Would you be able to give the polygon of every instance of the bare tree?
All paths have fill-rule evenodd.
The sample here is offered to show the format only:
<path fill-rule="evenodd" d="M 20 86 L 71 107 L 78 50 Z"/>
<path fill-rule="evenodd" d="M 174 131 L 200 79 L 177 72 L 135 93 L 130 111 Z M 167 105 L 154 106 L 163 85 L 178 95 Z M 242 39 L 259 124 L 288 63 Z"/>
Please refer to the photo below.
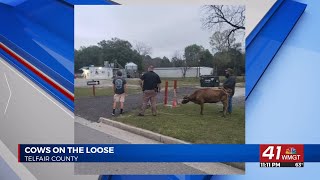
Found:
<path fill-rule="evenodd" d="M 183 77 L 184 79 L 186 76 L 187 71 L 191 68 L 190 67 L 186 65 L 182 67 L 180 67 Z"/>
<path fill-rule="evenodd" d="M 135 48 L 134 48 L 139 54 L 143 56 L 150 55 L 152 54 L 152 47 L 149 46 L 142 42 L 136 42 L 135 44 Z"/>
<path fill-rule="evenodd" d="M 183 78 L 185 78 L 187 72 L 190 68 L 190 67 L 180 51 L 175 51 L 173 55 L 172 60 L 174 64 L 175 67 L 179 67 L 182 73 Z"/>
<path fill-rule="evenodd" d="M 184 79 L 186 76 L 187 71 L 191 68 L 184 55 L 183 57 L 180 53 L 180 57 L 182 61 L 182 65 L 181 69 L 183 77 Z"/>
<path fill-rule="evenodd" d="M 238 32 L 244 32 L 245 28 L 245 7 L 243 6 L 234 6 L 214 5 L 206 5 L 202 7 L 203 16 L 201 20 L 203 28 L 210 30 L 226 30 L 226 40 L 229 46 L 231 45 L 232 38 L 235 37 L 235 33 Z"/>

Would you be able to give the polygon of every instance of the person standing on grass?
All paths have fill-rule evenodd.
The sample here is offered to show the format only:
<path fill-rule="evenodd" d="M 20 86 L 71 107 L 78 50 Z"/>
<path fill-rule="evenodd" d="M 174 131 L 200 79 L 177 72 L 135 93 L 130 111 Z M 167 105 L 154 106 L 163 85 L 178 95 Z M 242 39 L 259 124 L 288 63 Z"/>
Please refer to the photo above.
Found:
<path fill-rule="evenodd" d="M 225 75 L 226 79 L 224 83 L 223 84 L 223 88 L 224 88 L 229 91 L 228 107 L 227 110 L 230 115 L 232 112 L 232 98 L 235 92 L 236 77 L 233 74 L 233 70 L 230 68 L 229 68 L 225 70 Z"/>
<path fill-rule="evenodd" d="M 156 111 L 156 97 L 158 92 L 160 92 L 161 87 L 160 89 L 161 82 L 160 77 L 154 72 L 154 68 L 152 65 L 148 67 L 148 72 L 143 74 L 140 79 L 140 85 L 142 89 L 143 93 L 143 101 L 140 113 L 139 112 L 138 116 L 144 116 L 145 110 L 149 101 L 151 102 L 152 115 L 155 116 L 156 116 L 157 112 Z"/>
<path fill-rule="evenodd" d="M 117 76 L 114 78 L 113 83 L 114 98 L 113 107 L 112 116 L 116 115 L 115 114 L 115 111 L 117 106 L 117 102 L 120 102 L 120 114 L 123 114 L 124 103 L 125 101 L 125 97 L 127 93 L 127 89 L 126 80 L 122 77 L 122 73 L 121 71 L 117 71 Z"/>

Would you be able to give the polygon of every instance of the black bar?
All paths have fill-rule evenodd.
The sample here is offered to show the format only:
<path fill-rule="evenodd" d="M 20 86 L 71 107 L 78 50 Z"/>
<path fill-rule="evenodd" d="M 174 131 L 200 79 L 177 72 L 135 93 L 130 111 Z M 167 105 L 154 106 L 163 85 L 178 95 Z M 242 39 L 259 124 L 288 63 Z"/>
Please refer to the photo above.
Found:
<path fill-rule="evenodd" d="M 304 163 L 302 162 L 281 162 L 281 167 L 304 167 Z"/>
<path fill-rule="evenodd" d="M 260 162 L 260 167 L 304 167 L 304 162 Z"/>

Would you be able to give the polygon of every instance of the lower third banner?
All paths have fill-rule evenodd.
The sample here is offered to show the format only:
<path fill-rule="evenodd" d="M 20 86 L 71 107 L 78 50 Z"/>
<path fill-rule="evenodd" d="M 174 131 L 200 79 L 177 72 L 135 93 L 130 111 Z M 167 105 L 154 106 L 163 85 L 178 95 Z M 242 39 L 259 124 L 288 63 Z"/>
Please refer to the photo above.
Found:
<path fill-rule="evenodd" d="M 20 144 L 18 147 L 18 161 L 21 162 L 259 162 L 260 158 L 260 145 L 254 144 L 245 144 L 241 145 L 233 144 L 221 144 L 219 145 L 209 144 L 142 144 Z M 299 145 L 304 147 L 304 160 L 306 162 L 320 162 L 320 145 Z M 276 145 L 285 147 L 287 145 Z"/>

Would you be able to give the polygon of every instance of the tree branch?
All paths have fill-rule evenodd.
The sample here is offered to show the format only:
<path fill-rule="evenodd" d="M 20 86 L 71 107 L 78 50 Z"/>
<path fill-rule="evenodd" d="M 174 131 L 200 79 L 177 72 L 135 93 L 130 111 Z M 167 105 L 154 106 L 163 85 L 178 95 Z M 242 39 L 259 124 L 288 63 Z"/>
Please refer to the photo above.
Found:
<path fill-rule="evenodd" d="M 211 29 L 214 25 L 218 24 L 225 23 L 234 28 L 238 30 L 238 29 L 245 30 L 244 23 L 244 13 L 245 9 L 240 7 L 239 6 L 236 10 L 234 9 L 229 9 L 231 8 L 224 9 L 223 5 L 218 6 L 216 5 L 208 5 L 210 6 L 205 6 L 205 18 L 203 18 L 203 25 L 208 28 Z"/>

